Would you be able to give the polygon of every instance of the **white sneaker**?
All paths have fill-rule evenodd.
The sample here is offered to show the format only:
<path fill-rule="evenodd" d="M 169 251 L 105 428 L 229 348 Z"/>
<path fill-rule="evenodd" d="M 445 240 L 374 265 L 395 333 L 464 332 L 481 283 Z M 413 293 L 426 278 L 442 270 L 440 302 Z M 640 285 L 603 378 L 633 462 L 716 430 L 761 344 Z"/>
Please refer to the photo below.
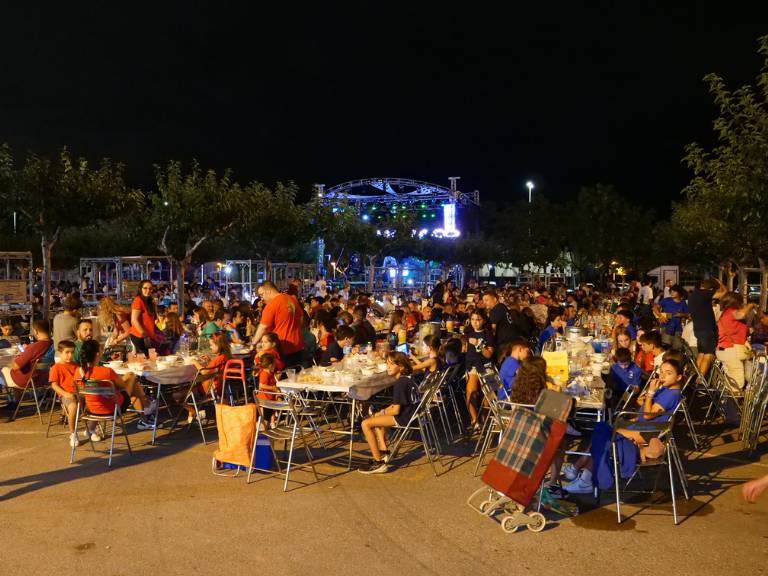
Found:
<path fill-rule="evenodd" d="M 145 416 L 148 416 L 154 414 L 157 410 L 158 405 L 158 401 L 157 399 L 153 399 L 150 403 L 149 407 L 145 408 L 143 412 Z"/>
<path fill-rule="evenodd" d="M 579 471 L 572 463 L 567 463 L 562 467 L 561 472 L 564 477 L 569 481 L 575 480 L 579 475 Z"/>
<path fill-rule="evenodd" d="M 77 433 L 71 433 L 70 436 L 69 441 L 70 447 L 75 447 L 79 446 L 80 441 L 79 440 Z"/>
<path fill-rule="evenodd" d="M 590 471 L 585 469 L 581 473 L 575 480 L 563 486 L 563 489 L 569 493 L 578 494 L 589 494 L 593 493 L 594 489 L 592 482 L 592 474 Z"/>
<path fill-rule="evenodd" d="M 567 423 L 567 427 L 566 434 L 572 436 L 577 437 L 581 437 L 582 433 L 578 430 L 573 427 L 570 423 Z"/>
<path fill-rule="evenodd" d="M 92 432 L 90 435 L 90 440 L 93 442 L 99 442 L 103 440 L 103 437 L 97 432 Z"/>

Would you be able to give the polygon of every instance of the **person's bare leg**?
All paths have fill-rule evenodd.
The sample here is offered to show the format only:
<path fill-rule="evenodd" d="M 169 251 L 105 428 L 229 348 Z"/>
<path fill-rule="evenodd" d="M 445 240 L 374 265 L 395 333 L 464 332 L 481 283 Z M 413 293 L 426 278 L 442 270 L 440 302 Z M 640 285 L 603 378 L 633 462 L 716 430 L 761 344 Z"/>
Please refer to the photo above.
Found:
<path fill-rule="evenodd" d="M 366 419 L 362 422 L 362 429 L 366 440 L 370 448 L 373 459 L 377 461 L 381 461 L 382 457 L 375 429 L 380 427 L 385 429 L 395 425 L 395 420 L 393 416 L 373 416 Z"/>
<path fill-rule="evenodd" d="M 472 425 L 478 424 L 479 387 L 479 377 L 474 372 L 467 375 L 466 390 L 466 400 L 467 406 L 470 416 L 470 420 Z"/>
<path fill-rule="evenodd" d="M 379 451 L 387 451 L 387 448 L 385 434 L 385 429 L 377 426 L 374 430 L 378 444 Z"/>
<path fill-rule="evenodd" d="M 66 405 L 65 409 L 67 414 L 68 426 L 70 434 L 75 432 L 75 421 L 77 409 L 77 402 L 74 401 Z"/>
<path fill-rule="evenodd" d="M 118 384 L 118 388 L 124 389 L 133 400 L 133 405 L 136 410 L 142 411 L 148 403 L 144 392 L 143 388 L 134 374 L 128 374 L 124 375 L 122 385 Z"/>
<path fill-rule="evenodd" d="M 699 353 L 697 356 L 697 366 L 700 372 L 704 378 L 706 378 L 715 356 L 714 354 L 708 354 Z"/>

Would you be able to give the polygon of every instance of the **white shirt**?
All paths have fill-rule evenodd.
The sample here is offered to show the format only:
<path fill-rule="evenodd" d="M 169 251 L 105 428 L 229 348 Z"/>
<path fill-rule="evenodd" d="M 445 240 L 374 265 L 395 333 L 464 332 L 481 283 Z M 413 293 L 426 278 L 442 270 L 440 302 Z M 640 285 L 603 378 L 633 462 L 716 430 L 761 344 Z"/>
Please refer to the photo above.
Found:
<path fill-rule="evenodd" d="M 639 292 L 639 302 L 642 304 L 650 304 L 653 300 L 653 291 L 651 287 L 647 285 L 640 287 Z"/>
<path fill-rule="evenodd" d="M 321 279 L 315 282 L 315 293 L 317 296 L 325 298 L 327 294 L 327 284 L 325 280 Z"/>

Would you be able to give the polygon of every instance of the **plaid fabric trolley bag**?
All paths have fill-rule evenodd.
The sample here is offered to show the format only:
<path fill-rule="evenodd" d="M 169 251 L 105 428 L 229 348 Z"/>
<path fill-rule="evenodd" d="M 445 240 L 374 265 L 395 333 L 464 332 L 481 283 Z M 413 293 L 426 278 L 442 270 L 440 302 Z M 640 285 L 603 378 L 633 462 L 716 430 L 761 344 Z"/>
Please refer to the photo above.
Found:
<path fill-rule="evenodd" d="M 525 509 L 539 489 L 566 432 L 566 422 L 520 407 L 513 407 L 508 414 L 509 422 L 501 437 L 495 458 L 489 464 L 482 478 L 486 485 L 473 493 L 467 501 L 468 505 L 484 516 L 492 516 L 502 510 L 504 514 L 499 519 L 503 531 L 510 533 L 525 524 L 530 531 L 539 532 L 545 527 L 546 519 L 540 512 L 525 513 Z M 567 396 L 551 391 L 545 391 L 548 402 L 561 401 L 566 408 L 572 402 Z M 563 421 L 568 412 L 567 408 L 563 412 Z M 555 395 L 563 397 L 558 399 Z"/>

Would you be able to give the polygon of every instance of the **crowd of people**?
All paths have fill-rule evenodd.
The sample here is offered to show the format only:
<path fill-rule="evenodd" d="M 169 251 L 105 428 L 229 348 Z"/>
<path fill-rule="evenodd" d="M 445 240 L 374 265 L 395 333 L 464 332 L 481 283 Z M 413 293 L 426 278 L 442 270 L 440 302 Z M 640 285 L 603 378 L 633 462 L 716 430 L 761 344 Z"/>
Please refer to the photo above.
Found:
<path fill-rule="evenodd" d="M 109 335 L 101 348 L 93 339 L 93 320 L 81 317 L 83 305 L 77 289 L 55 294 L 61 307 L 51 325 L 39 319 L 33 325 L 34 341 L 2 375 L 22 386 L 36 364 L 51 366 L 55 349 L 64 365 L 36 375 L 44 385 L 46 378 L 71 412 L 75 393 L 74 380 L 87 375 L 112 380 L 126 403 L 147 417 L 157 408 L 135 377 L 121 377 L 98 363 L 102 353 L 123 348 L 137 354 L 170 353 L 196 346 L 209 352 L 196 360 L 200 369 L 219 367 L 230 358 L 232 344 L 253 345 L 261 399 L 272 399 L 277 392 L 276 380 L 285 368 L 340 363 L 347 354 L 373 349 L 381 340 L 388 343 L 387 371 L 395 380 L 393 405 L 371 413 L 363 423 L 363 433 L 370 447 L 371 461 L 360 470 L 369 474 L 387 470 L 386 429 L 408 420 L 417 401 L 415 381 L 424 375 L 458 363 L 464 367 L 468 435 L 479 433 L 485 413 L 479 377 L 488 362 L 497 365 L 503 386 L 499 397 L 515 404 L 532 405 L 542 390 L 557 386 L 547 375 L 546 362 L 539 352 L 549 348 L 570 327 L 578 327 L 611 342 L 612 361 L 607 384 L 617 398 L 630 388 L 639 392 L 655 370 L 659 376 L 639 399 L 638 407 L 645 419 L 674 409 L 679 400 L 682 361 L 679 351 L 684 340 L 694 351 L 699 370 L 706 375 L 717 357 L 736 388 L 743 388 L 749 373 L 750 346 L 764 345 L 768 337 L 768 316 L 711 277 L 703 280 L 690 292 L 670 283 L 655 290 L 648 281 L 633 282 L 627 291 L 599 291 L 587 284 L 571 291 L 562 286 L 482 287 L 472 279 L 461 289 L 451 279 L 437 284 L 430 294 L 385 292 L 375 295 L 352 289 L 347 283 L 334 288 L 320 275 L 311 286 L 292 280 L 284 292 L 268 281 L 259 286 L 253 300 L 242 299 L 242 293 L 230 292 L 225 300 L 212 280 L 185 289 L 183 318 L 168 286 L 157 286 L 145 279 L 129 307 L 104 296 L 96 308 L 100 330 Z M 559 468 L 550 481 L 551 494 L 592 491 L 592 464 L 584 459 Z M 643 459 L 659 450 L 630 429 L 620 431 Z M 0 344 L 18 339 L 18 325 L 4 320 Z M 19 387 L 11 387 L 10 408 L 18 401 Z M 140 427 L 150 427 L 149 418 L 141 418 Z M 569 482 L 559 487 L 560 471 Z M 595 317 L 611 318 L 596 325 Z M 569 425 L 569 432 L 578 435 L 579 431 Z M 74 429 L 70 441 L 78 442 Z M 199 393 L 208 394 L 207 384 Z M 737 424 L 737 413 L 729 424 Z M 190 422 L 194 415 L 188 406 Z"/>

